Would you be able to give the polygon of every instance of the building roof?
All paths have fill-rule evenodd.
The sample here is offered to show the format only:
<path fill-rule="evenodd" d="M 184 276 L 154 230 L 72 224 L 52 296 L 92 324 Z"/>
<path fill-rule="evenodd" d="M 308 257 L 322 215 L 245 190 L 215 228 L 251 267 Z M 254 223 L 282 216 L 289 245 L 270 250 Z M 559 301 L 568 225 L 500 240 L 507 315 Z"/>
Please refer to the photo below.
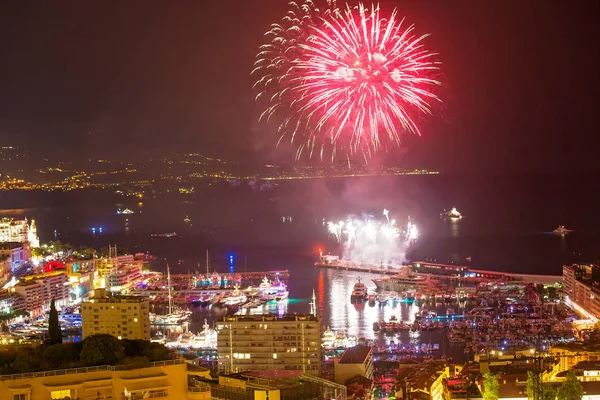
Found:
<path fill-rule="evenodd" d="M 280 322 L 303 321 L 319 321 L 319 317 L 309 314 L 284 314 L 283 316 L 279 316 L 275 314 L 271 314 L 267 315 L 256 315 L 232 316 L 224 317 L 221 322 Z"/>
<path fill-rule="evenodd" d="M 12 250 L 14 249 L 23 247 L 23 244 L 19 242 L 0 242 L 0 250 Z"/>
<path fill-rule="evenodd" d="M 371 388 L 372 384 L 373 384 L 373 380 L 369 379 L 362 375 L 359 374 L 347 380 L 346 379 L 345 386 L 357 385 L 360 386 L 367 388 Z"/>
<path fill-rule="evenodd" d="M 371 347 L 362 345 L 358 345 L 347 349 L 339 360 L 339 364 L 363 364 L 366 360 L 368 356 L 371 352 Z"/>
<path fill-rule="evenodd" d="M 291 378 L 296 378 L 304 374 L 300 371 L 284 370 L 278 370 L 274 369 L 272 370 L 258 370 L 246 372 L 241 373 L 244 376 L 272 380 L 284 379 Z"/>

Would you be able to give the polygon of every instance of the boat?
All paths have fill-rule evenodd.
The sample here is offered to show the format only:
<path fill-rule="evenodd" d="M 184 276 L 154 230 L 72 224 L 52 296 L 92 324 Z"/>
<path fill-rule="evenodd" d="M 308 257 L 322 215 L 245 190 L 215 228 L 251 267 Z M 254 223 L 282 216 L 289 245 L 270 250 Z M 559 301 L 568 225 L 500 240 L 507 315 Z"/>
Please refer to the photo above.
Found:
<path fill-rule="evenodd" d="M 554 229 L 552 233 L 556 235 L 559 235 L 563 236 L 572 232 L 574 231 L 572 230 L 567 229 L 564 225 L 560 225 L 555 229 Z"/>
<path fill-rule="evenodd" d="M 322 335 L 322 347 L 326 349 L 330 349 L 334 347 L 335 340 L 336 338 L 336 334 L 328 327 Z"/>
<path fill-rule="evenodd" d="M 408 267 L 403 267 L 400 273 L 389 277 L 376 278 L 372 279 L 378 289 L 385 291 L 403 292 L 407 290 L 417 290 L 421 292 L 426 292 L 438 283 L 437 279 L 431 275 L 420 275 L 412 273 Z"/>
<path fill-rule="evenodd" d="M 128 208 L 126 208 L 122 210 L 120 209 L 118 209 L 116 213 L 120 215 L 125 215 L 134 214 L 134 211 Z"/>
<path fill-rule="evenodd" d="M 462 216 L 460 212 L 454 207 L 452 209 L 448 211 L 444 210 L 444 212 L 440 214 L 443 218 L 447 218 L 453 220 L 463 219 L 462 218 Z"/>
<path fill-rule="evenodd" d="M 177 237 L 177 233 L 175 232 L 168 232 L 166 233 L 157 233 L 151 234 L 151 237 L 160 238 L 170 238 Z"/>
<path fill-rule="evenodd" d="M 351 301 L 354 303 L 363 303 L 367 296 L 367 289 L 365 284 L 361 282 L 361 278 L 358 278 L 358 282 L 355 283 L 353 289 L 351 296 Z"/>

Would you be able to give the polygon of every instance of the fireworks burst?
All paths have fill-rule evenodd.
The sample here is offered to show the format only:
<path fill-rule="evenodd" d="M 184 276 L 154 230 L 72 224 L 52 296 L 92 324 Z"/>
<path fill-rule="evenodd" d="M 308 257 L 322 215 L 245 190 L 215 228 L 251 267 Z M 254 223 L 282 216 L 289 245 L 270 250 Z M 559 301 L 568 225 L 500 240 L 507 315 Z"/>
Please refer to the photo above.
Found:
<path fill-rule="evenodd" d="M 440 83 L 431 77 L 431 73 L 438 68 L 434 53 L 427 52 L 422 42 L 427 35 L 415 36 L 413 26 L 405 27 L 402 20 L 398 20 L 395 9 L 387 18 L 380 15 L 379 6 L 375 5 L 369 10 L 363 4 L 340 11 L 334 1 L 328 1 L 325 9 L 318 9 L 311 0 L 300 5 L 290 2 L 291 9 L 280 24 L 274 24 L 266 34 L 269 42 L 260 48 L 253 74 L 260 77 L 254 86 L 259 90 L 258 98 L 263 97 L 268 105 L 260 120 L 268 120 L 279 114 L 284 118 L 279 127 L 281 138 L 288 134 L 291 142 L 297 145 L 297 158 L 306 150 L 311 157 L 315 151 L 323 157 L 325 150 L 331 148 L 332 159 L 340 148 L 349 155 L 362 154 L 369 158 L 387 142 L 399 144 L 402 131 L 421 135 L 413 116 L 431 112 L 430 100 L 439 100 L 430 88 Z"/>
<path fill-rule="evenodd" d="M 383 265 L 398 265 L 405 261 L 406 250 L 418 239 L 418 229 L 409 219 L 407 227 L 404 231 L 399 227 L 394 219 L 389 219 L 389 210 L 384 210 L 385 221 L 378 221 L 374 217 L 365 215 L 361 217 L 349 216 L 346 220 L 335 223 L 331 221 L 327 223 L 328 232 L 339 242 L 343 244 L 343 260 L 358 264 Z"/>

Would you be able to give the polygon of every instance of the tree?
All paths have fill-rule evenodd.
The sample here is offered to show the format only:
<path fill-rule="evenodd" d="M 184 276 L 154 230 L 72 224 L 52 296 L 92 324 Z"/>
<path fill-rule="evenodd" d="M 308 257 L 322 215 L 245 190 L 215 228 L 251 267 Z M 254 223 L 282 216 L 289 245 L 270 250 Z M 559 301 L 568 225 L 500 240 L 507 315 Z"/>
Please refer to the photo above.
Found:
<path fill-rule="evenodd" d="M 80 356 L 80 360 L 84 366 L 107 365 L 113 365 L 125 357 L 125 351 L 123 346 L 118 339 L 113 336 L 105 334 L 96 335 L 90 336 L 83 340 L 83 344 Z"/>
<path fill-rule="evenodd" d="M 484 391 L 483 396 L 484 400 L 498 400 L 499 396 L 499 383 L 497 375 L 494 375 L 488 372 L 483 374 L 484 380 L 483 387 L 484 385 Z"/>
<path fill-rule="evenodd" d="M 571 371 L 566 374 L 566 380 L 558 389 L 556 395 L 556 400 L 582 400 L 584 392 L 582 386 L 574 372 Z"/>
<path fill-rule="evenodd" d="M 51 368 L 69 368 L 78 366 L 80 357 L 81 345 L 80 341 L 75 343 L 55 344 L 44 349 L 42 357 Z"/>
<path fill-rule="evenodd" d="M 552 386 L 543 387 L 542 400 L 556 400 L 556 391 Z"/>
<path fill-rule="evenodd" d="M 526 392 L 529 400 L 536 400 L 536 395 L 538 390 L 539 380 L 539 375 L 531 371 L 527 371 L 527 376 Z"/>
<path fill-rule="evenodd" d="M 62 332 L 59 321 L 54 299 L 52 299 L 50 307 L 49 323 L 48 328 L 48 344 L 51 345 L 58 344 L 62 343 Z"/>

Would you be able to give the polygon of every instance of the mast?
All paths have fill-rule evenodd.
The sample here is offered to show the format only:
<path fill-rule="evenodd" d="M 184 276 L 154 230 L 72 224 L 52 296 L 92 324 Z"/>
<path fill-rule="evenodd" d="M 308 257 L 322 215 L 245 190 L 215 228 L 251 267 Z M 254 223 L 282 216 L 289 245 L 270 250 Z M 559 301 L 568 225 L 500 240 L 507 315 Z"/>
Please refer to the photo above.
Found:
<path fill-rule="evenodd" d="M 315 316 L 316 318 L 317 314 L 316 297 L 315 291 L 313 288 L 312 300 L 310 303 L 310 311 L 311 315 Z"/>
<path fill-rule="evenodd" d="M 168 290 L 169 310 L 169 314 L 172 314 L 173 310 L 172 311 L 173 305 L 172 292 L 171 281 L 170 268 L 168 264 L 167 265 L 167 270 Z"/>
<path fill-rule="evenodd" d="M 207 248 L 206 250 L 206 273 L 208 277 L 209 274 L 209 252 Z"/>

